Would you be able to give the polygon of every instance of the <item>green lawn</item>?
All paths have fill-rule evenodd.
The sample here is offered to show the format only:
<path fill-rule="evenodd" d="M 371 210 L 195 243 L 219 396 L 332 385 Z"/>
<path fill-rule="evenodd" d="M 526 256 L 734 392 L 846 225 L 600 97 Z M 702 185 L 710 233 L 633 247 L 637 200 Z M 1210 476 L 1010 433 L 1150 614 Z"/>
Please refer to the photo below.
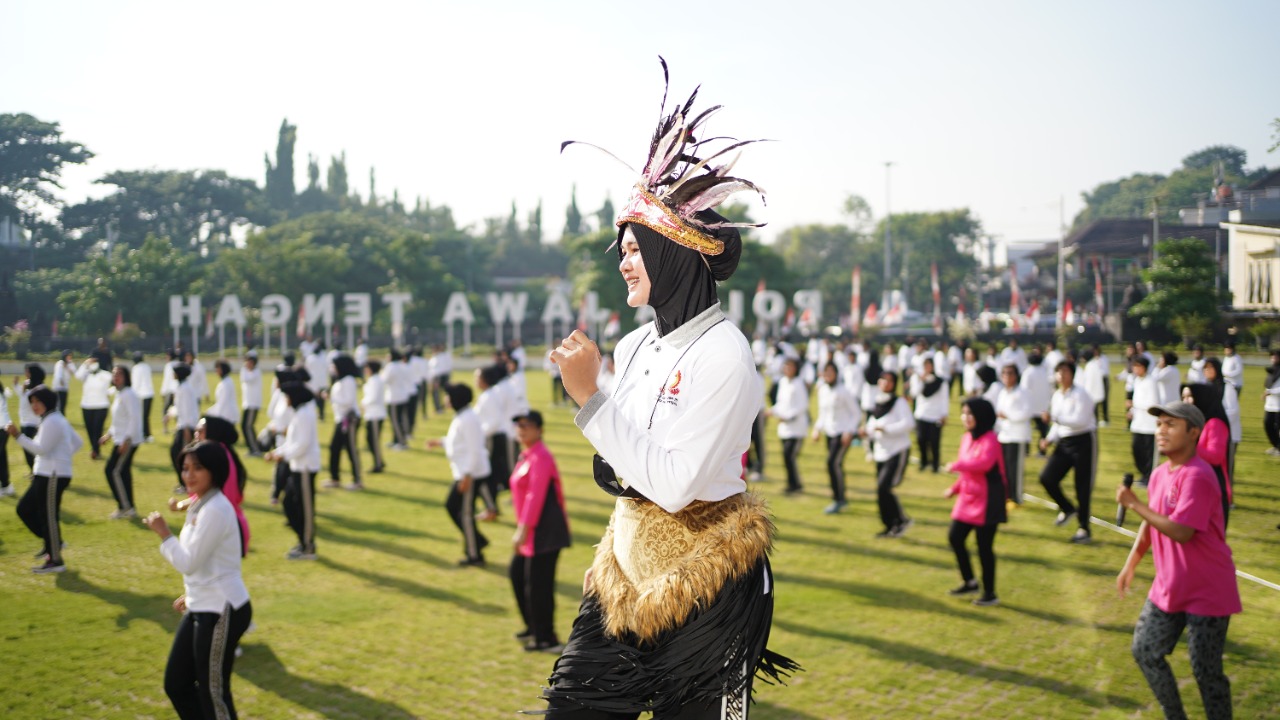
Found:
<path fill-rule="evenodd" d="M 847 459 L 852 505 L 843 515 L 827 516 L 822 450 L 813 443 L 801 455 L 807 494 L 783 498 L 779 451 L 770 429 L 769 480 L 755 487 L 771 501 L 780 533 L 773 559 L 777 580 L 777 606 L 771 645 L 806 667 L 787 687 L 758 686 L 756 718 L 1128 718 L 1160 716 L 1127 648 L 1153 570 L 1148 559 L 1129 598 L 1118 598 L 1113 583 L 1130 540 L 1098 527 L 1092 547 L 1069 545 L 1070 529 L 1052 527 L 1053 511 L 1030 504 L 1016 512 L 998 537 L 1000 607 L 980 609 L 945 594 L 959 579 L 945 536 L 951 502 L 941 496 L 950 479 L 910 470 L 900 492 L 915 525 L 902 540 L 877 540 L 872 468 L 856 450 Z M 542 706 L 536 698 L 553 658 L 524 652 L 511 634 L 520 629 L 506 576 L 507 553 L 493 549 L 487 569 L 457 569 L 460 538 L 443 510 L 449 471 L 442 456 L 422 449 L 422 439 L 443 433 L 449 418 L 432 416 L 418 431 L 413 451 L 389 454 L 389 473 L 368 477 L 366 492 L 318 491 L 318 562 L 287 562 L 282 554 L 295 543 L 277 507 L 270 506 L 268 464 L 250 457 L 246 510 L 254 534 L 244 573 L 254 602 L 256 629 L 245 637 L 233 684 L 241 716 L 253 718 L 499 718 Z M 173 716 L 162 688 L 163 667 L 178 618 L 169 605 L 181 591 L 181 577 L 158 555 L 156 537 L 136 522 L 106 520 L 113 506 L 102 472 L 85 450 L 77 456 L 77 475 L 64 500 L 67 574 L 37 577 L 29 572 L 38 543 L 17 520 L 13 498 L 0 503 L 0 718 L 157 718 Z M 1240 570 L 1280 583 L 1280 461 L 1263 454 L 1259 368 L 1250 368 L 1230 541 Z M 575 545 L 560 557 L 557 626 L 566 637 L 580 594 L 580 579 L 613 505 L 590 479 L 590 448 L 573 425 L 570 410 L 549 408 L 545 374 L 529 373 L 533 404 L 547 411 L 547 440 L 564 474 Z M 1226 662 L 1239 718 L 1277 716 L 1280 693 L 1280 592 L 1241 580 L 1245 612 L 1232 621 Z M 1128 438 L 1114 397 L 1111 427 L 1104 429 L 1095 516 L 1113 515 L 1113 488 L 1129 465 Z M 140 449 L 135 471 L 139 510 L 161 509 L 176 480 L 168 465 L 167 438 Z M 1201 713 L 1183 644 L 1172 659 L 1193 718 Z M 508 505 L 499 522 L 482 526 L 499 549 L 514 530 Z M 20 450 L 11 441 L 8 456 L 20 492 L 26 489 Z M 953 457 L 960 433 L 953 424 L 944 432 L 944 458 Z M 1039 495 L 1039 460 L 1030 460 L 1028 490 Z"/>

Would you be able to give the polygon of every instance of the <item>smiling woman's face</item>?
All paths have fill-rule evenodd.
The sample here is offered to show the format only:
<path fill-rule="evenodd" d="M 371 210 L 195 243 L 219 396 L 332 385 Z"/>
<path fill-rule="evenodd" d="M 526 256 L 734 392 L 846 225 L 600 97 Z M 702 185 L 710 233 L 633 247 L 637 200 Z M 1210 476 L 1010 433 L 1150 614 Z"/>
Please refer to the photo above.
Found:
<path fill-rule="evenodd" d="M 651 289 L 651 285 L 637 241 L 629 226 L 625 231 L 620 244 L 622 256 L 619 266 L 619 270 L 627 286 L 627 303 L 629 307 L 640 307 L 648 304 Z"/>

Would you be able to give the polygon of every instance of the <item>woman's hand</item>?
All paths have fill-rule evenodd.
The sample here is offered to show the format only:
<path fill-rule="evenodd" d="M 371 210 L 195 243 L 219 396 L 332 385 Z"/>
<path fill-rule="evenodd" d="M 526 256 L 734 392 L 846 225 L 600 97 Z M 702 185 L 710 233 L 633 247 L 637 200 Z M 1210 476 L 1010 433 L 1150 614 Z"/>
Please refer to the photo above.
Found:
<path fill-rule="evenodd" d="M 153 511 L 143 519 L 142 523 L 163 539 L 167 539 L 173 535 L 162 515 L 158 512 Z"/>
<path fill-rule="evenodd" d="M 599 374 L 601 357 L 598 347 L 581 330 L 574 330 L 572 334 L 563 340 L 561 345 L 551 352 L 550 358 L 561 370 L 562 382 L 566 390 L 579 406 L 584 405 L 598 390 L 596 379 Z"/>
<path fill-rule="evenodd" d="M 518 524 L 512 538 L 513 547 L 518 550 L 524 543 L 527 537 L 527 527 L 523 524 Z"/>
<path fill-rule="evenodd" d="M 180 613 L 185 613 L 187 610 L 187 600 L 185 596 L 180 596 L 174 600 L 173 605 L 174 610 Z"/>

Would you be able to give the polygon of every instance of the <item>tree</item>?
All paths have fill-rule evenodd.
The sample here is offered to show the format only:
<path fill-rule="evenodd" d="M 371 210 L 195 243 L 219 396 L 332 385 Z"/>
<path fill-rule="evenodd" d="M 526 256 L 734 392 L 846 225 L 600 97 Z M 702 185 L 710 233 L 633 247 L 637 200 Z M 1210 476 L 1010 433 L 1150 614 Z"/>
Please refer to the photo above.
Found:
<path fill-rule="evenodd" d="M 297 138 L 297 127 L 289 124 L 286 117 L 282 122 L 278 134 L 275 165 L 272 163 L 269 155 L 264 154 L 264 162 L 266 167 L 265 190 L 267 200 L 272 208 L 286 214 L 292 212 L 295 195 L 294 166 L 293 154 Z"/>
<path fill-rule="evenodd" d="M 1150 269 L 1143 271 L 1143 279 L 1154 286 L 1154 290 L 1128 310 L 1131 316 L 1144 318 L 1157 326 L 1181 328 L 1184 336 L 1189 329 L 1216 322 L 1220 301 L 1214 289 L 1214 279 L 1217 271 L 1207 243 L 1197 238 L 1171 238 L 1160 241 L 1157 245 L 1158 258 Z"/>
<path fill-rule="evenodd" d="M 206 255 L 233 245 L 237 229 L 266 223 L 269 218 L 262 193 L 252 181 L 228 176 L 223 170 L 171 171 L 113 171 L 95 183 L 116 186 L 117 190 L 108 196 L 66 208 L 62 214 L 62 224 L 68 230 L 77 232 L 87 242 L 104 243 L 109 239 L 118 247 L 139 247 L 149 234 L 169 238 L 176 247 Z"/>
<path fill-rule="evenodd" d="M 115 254 L 110 258 L 100 256 L 79 264 L 70 271 L 71 287 L 57 295 L 57 306 L 63 315 L 60 321 L 69 334 L 104 335 L 114 326 L 117 314 L 149 333 L 163 333 L 168 326 L 168 296 L 172 294 L 191 294 L 200 275 L 193 254 L 176 249 L 167 239 L 151 235 L 139 246 Z"/>
<path fill-rule="evenodd" d="M 562 239 L 576 237 L 582 235 L 584 231 L 583 222 L 583 217 L 577 205 L 576 198 L 576 185 L 573 185 L 571 191 L 571 198 L 570 203 L 566 209 L 566 223 L 562 235 Z"/>
<path fill-rule="evenodd" d="M 0 114 L 0 215 L 12 218 L 24 226 L 29 226 L 35 222 L 38 205 L 42 203 L 56 207 L 61 203 L 52 188 L 62 189 L 59 181 L 64 165 L 85 163 L 94 156 L 83 144 L 69 140 L 64 140 L 58 123 L 42 121 L 28 114 Z"/>
<path fill-rule="evenodd" d="M 1182 168 L 1191 170 L 1204 168 L 1215 169 L 1220 163 L 1226 172 L 1238 176 L 1243 176 L 1245 172 L 1245 164 L 1247 160 L 1247 152 L 1241 148 L 1229 145 L 1214 145 L 1188 155 L 1182 160 Z"/>
<path fill-rule="evenodd" d="M 894 278 L 890 278 L 889 287 L 903 289 L 910 307 L 923 311 L 931 310 L 933 303 L 929 279 L 930 263 L 936 262 L 944 299 L 960 289 L 973 275 L 978 264 L 973 250 L 983 233 L 981 222 L 965 207 L 959 210 L 893 214 L 892 219 L 892 242 Z M 880 262 L 872 261 L 869 268 L 864 261 L 863 268 L 864 298 L 867 294 L 868 275 L 874 280 L 882 273 Z M 872 255 L 883 256 L 883 219 L 867 242 L 877 250 Z"/>
<path fill-rule="evenodd" d="M 607 195 L 601 207 L 596 213 L 597 225 L 598 229 L 613 228 L 616 220 L 617 213 L 610 197 Z"/>

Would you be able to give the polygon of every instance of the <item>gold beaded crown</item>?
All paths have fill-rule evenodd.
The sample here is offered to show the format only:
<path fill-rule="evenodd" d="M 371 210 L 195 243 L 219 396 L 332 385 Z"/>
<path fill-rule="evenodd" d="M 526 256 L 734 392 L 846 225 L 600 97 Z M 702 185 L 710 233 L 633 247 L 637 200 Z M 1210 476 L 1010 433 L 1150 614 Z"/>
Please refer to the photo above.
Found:
<path fill-rule="evenodd" d="M 706 122 L 721 106 L 710 107 L 690 119 L 693 104 L 698 92 L 697 87 L 686 102 L 668 115 L 664 114 L 669 84 L 668 66 L 663 58 L 659 57 L 664 72 L 664 93 L 659 115 L 660 120 L 651 140 L 648 158 L 633 191 L 614 223 L 620 228 L 631 222 L 642 225 L 683 246 L 705 255 L 716 256 L 725 251 L 724 241 L 716 237 L 716 231 L 723 228 L 762 227 L 765 223 L 735 223 L 720 219 L 709 223 L 697 216 L 720 205 L 732 194 L 748 189 L 765 198 L 763 189 L 747 180 L 729 175 L 741 153 L 718 167 L 711 162 L 741 147 L 761 140 L 740 141 L 730 137 L 698 138 Z M 711 150 L 710 143 L 728 141 L 727 145 L 702 158 L 698 154 Z M 615 155 L 597 146 L 579 141 L 562 142 L 561 150 L 572 144 L 591 145 L 617 159 Z"/>

